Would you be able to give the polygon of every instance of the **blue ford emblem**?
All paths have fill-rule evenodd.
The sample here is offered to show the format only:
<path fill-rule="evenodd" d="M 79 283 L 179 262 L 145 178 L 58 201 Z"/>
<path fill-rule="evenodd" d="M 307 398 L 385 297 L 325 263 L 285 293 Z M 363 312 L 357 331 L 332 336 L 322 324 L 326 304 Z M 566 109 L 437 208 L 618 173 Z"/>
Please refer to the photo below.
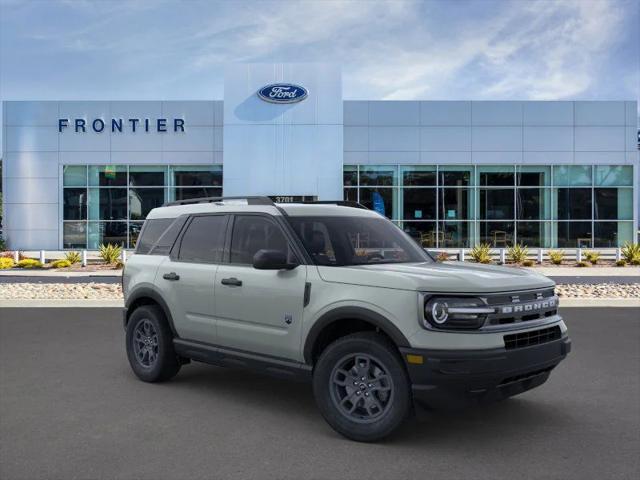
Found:
<path fill-rule="evenodd" d="M 275 103 L 293 103 L 301 101 L 307 97 L 308 93 L 307 89 L 299 85 L 284 83 L 278 83 L 265 86 L 258 91 L 258 96 L 265 101 Z"/>

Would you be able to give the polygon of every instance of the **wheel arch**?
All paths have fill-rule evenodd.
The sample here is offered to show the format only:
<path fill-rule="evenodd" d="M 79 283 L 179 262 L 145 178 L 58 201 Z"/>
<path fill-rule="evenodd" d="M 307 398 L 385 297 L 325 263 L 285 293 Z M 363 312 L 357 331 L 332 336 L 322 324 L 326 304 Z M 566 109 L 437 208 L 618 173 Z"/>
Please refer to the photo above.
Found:
<path fill-rule="evenodd" d="M 363 307 L 349 306 L 345 306 L 336 308 L 322 315 L 315 323 L 310 330 L 306 338 L 303 350 L 303 355 L 305 363 L 313 365 L 319 354 L 319 349 L 325 342 L 328 333 L 336 330 L 340 322 L 355 322 L 361 324 L 367 325 L 369 330 L 374 330 L 379 331 L 384 334 L 398 347 L 409 347 L 410 345 L 408 340 L 395 324 L 384 316 L 374 311 Z"/>
<path fill-rule="evenodd" d="M 125 329 L 126 327 L 131 313 L 137 308 L 143 305 L 157 305 L 160 307 L 164 314 L 174 338 L 179 338 L 175 328 L 171 312 L 167 304 L 159 293 L 150 287 L 139 287 L 128 295 L 125 305 Z"/>

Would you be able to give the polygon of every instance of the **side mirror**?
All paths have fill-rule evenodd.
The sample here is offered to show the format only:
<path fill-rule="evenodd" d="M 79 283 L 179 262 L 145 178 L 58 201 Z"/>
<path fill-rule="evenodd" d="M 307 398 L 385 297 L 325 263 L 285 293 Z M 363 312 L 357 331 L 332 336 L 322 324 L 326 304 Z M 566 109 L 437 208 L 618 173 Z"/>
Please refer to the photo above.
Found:
<path fill-rule="evenodd" d="M 280 250 L 261 249 L 253 256 L 253 267 L 262 270 L 279 270 L 286 269 L 288 270 L 296 268 L 298 265 L 295 263 L 288 263 L 286 253 Z"/>

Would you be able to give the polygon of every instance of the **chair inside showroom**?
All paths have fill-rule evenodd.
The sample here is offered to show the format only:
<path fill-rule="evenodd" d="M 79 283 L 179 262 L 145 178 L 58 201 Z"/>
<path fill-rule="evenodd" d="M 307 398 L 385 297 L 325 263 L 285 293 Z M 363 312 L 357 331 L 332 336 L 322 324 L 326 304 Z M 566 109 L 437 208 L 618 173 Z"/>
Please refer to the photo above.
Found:
<path fill-rule="evenodd" d="M 504 231 L 495 230 L 497 231 L 492 231 L 493 239 L 493 246 L 496 247 L 506 247 L 507 245 L 507 233 Z"/>

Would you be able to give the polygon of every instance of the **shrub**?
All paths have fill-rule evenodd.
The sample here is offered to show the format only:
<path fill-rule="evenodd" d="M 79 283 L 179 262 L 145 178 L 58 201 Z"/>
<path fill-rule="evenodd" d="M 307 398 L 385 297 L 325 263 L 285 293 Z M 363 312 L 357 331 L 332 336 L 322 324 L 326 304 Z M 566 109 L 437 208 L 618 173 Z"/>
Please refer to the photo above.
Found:
<path fill-rule="evenodd" d="M 522 265 L 526 267 L 531 267 L 533 266 L 535 262 L 533 260 L 527 259 L 522 262 Z"/>
<path fill-rule="evenodd" d="M 561 265 L 563 261 L 564 255 L 564 251 L 560 250 L 550 250 L 548 253 L 551 262 L 555 265 Z"/>
<path fill-rule="evenodd" d="M 485 243 L 480 243 L 472 248 L 470 252 L 471 258 L 477 263 L 481 263 L 486 264 L 491 263 L 490 245 Z"/>
<path fill-rule="evenodd" d="M 579 267 L 589 267 L 589 263 L 586 261 L 582 260 L 582 261 L 577 262 L 576 266 Z"/>
<path fill-rule="evenodd" d="M 444 262 L 449 260 L 449 257 L 447 253 L 443 251 L 441 253 L 440 251 L 436 257 L 436 261 L 439 262 Z"/>
<path fill-rule="evenodd" d="M 584 253 L 584 257 L 585 257 L 587 261 L 594 265 L 597 264 L 600 256 L 600 252 L 594 251 L 588 251 Z"/>
<path fill-rule="evenodd" d="M 638 258 L 631 259 L 633 260 L 630 262 L 631 265 L 636 266 L 640 266 L 640 258 L 636 257 Z"/>
<path fill-rule="evenodd" d="M 25 259 L 20 260 L 17 265 L 18 268 L 42 268 L 43 264 L 38 260 L 29 258 L 25 258 Z"/>
<path fill-rule="evenodd" d="M 519 264 L 523 262 L 527 259 L 528 252 L 528 248 L 525 246 L 520 244 L 516 244 L 508 248 L 507 255 L 510 261 L 514 263 Z"/>
<path fill-rule="evenodd" d="M 13 268 L 15 264 L 12 258 L 3 257 L 1 258 L 0 259 L 0 269 L 8 269 Z"/>
<path fill-rule="evenodd" d="M 67 268 L 71 266 L 72 264 L 71 262 L 65 259 L 60 259 L 51 263 L 51 267 L 54 268 Z"/>
<path fill-rule="evenodd" d="M 81 261 L 81 255 L 79 252 L 73 251 L 69 251 L 71 252 L 66 253 L 65 258 L 70 264 L 80 263 Z"/>
<path fill-rule="evenodd" d="M 632 242 L 626 242 L 624 246 L 622 247 L 621 252 L 623 257 L 627 263 L 634 265 L 640 264 L 640 244 L 630 243 Z M 634 263 L 635 260 L 638 263 Z"/>
<path fill-rule="evenodd" d="M 108 264 L 114 264 L 119 260 L 122 250 L 120 246 L 113 244 L 101 244 L 99 248 L 99 253 L 101 258 Z"/>
<path fill-rule="evenodd" d="M 622 259 L 620 259 L 615 262 L 616 266 L 621 267 L 627 266 L 625 265 L 627 264 L 626 260 Z"/>

